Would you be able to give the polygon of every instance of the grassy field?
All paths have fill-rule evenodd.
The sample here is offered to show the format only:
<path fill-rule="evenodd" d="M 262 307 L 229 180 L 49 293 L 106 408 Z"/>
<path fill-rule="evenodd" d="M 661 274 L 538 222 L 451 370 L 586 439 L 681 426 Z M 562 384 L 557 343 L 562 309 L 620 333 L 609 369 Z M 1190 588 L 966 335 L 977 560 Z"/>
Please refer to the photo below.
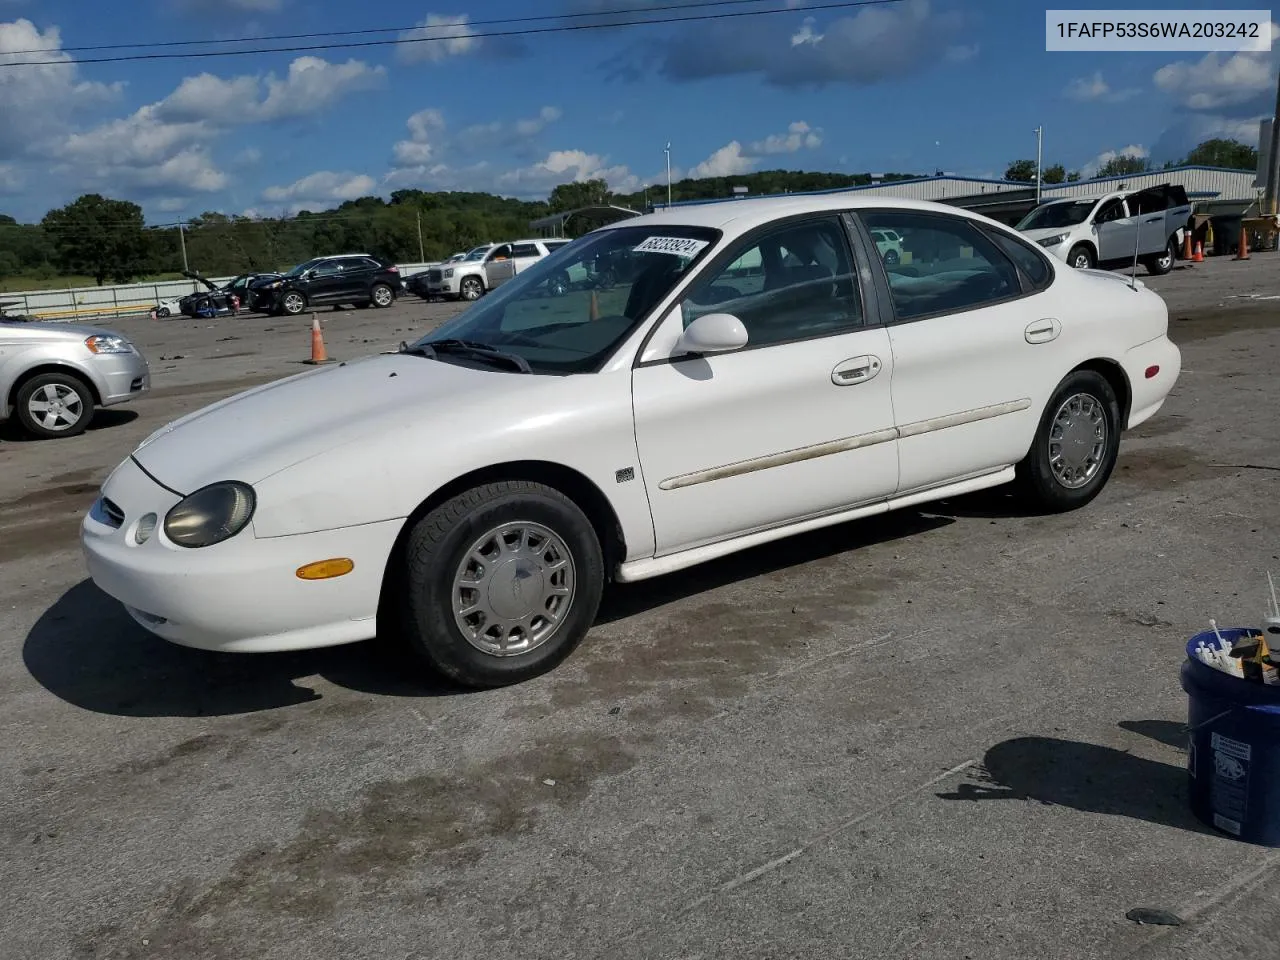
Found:
<path fill-rule="evenodd" d="M 44 279 L 29 275 L 19 275 L 0 279 L 0 293 L 8 293 L 18 291 L 56 290 L 80 287 L 92 287 L 97 285 L 93 277 L 77 275 L 56 276 Z M 174 272 L 138 277 L 134 282 L 141 283 L 175 281 L 184 279 L 180 273 Z"/>

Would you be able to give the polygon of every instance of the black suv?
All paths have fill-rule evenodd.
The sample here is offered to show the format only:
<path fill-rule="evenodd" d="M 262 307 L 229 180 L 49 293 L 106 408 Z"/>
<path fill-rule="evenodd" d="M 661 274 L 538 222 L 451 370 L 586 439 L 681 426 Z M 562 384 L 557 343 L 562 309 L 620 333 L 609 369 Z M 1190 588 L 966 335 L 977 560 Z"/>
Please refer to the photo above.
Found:
<path fill-rule="evenodd" d="M 362 308 L 390 306 L 404 290 L 398 268 L 394 263 L 366 254 L 346 254 L 316 258 L 300 264 L 278 278 L 254 281 L 249 288 L 249 309 L 276 314 L 298 315 L 310 307 L 354 305 Z"/>

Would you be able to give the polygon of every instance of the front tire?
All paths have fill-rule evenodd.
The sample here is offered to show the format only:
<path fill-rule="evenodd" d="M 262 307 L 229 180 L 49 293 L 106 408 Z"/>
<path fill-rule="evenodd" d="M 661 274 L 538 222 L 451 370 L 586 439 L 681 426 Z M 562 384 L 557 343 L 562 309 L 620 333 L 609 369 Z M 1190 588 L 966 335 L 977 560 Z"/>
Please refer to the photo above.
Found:
<path fill-rule="evenodd" d="M 296 291 L 291 291 L 286 293 L 281 302 L 281 311 L 285 314 L 292 316 L 300 315 L 306 308 L 307 304 L 307 298 L 302 294 Z"/>
<path fill-rule="evenodd" d="M 1101 492 L 1114 469 L 1118 453 L 1121 428 L 1121 412 L 1115 392 L 1105 377 L 1093 370 L 1077 370 L 1067 376 L 1055 391 L 1043 413 L 1030 450 L 1017 469 L 1018 483 L 1024 496 L 1035 506 L 1047 512 L 1064 512 L 1085 506 Z"/>
<path fill-rule="evenodd" d="M 1096 259 L 1091 249 L 1086 244 L 1079 244 L 1071 249 L 1068 255 L 1067 261 L 1070 266 L 1077 269 L 1090 269 L 1096 267 Z"/>
<path fill-rule="evenodd" d="M 474 301 L 479 299 L 484 293 L 484 285 L 477 277 L 467 277 L 462 280 L 459 290 L 460 299 L 467 301 Z"/>
<path fill-rule="evenodd" d="M 577 647 L 595 620 L 604 584 L 603 550 L 588 518 L 576 504 L 552 487 L 529 481 L 501 481 L 472 488 L 443 503 L 415 523 L 405 542 L 402 614 L 409 645 L 433 668 L 456 682 L 473 688 L 492 688 L 520 682 L 553 670 Z"/>
<path fill-rule="evenodd" d="M 95 412 L 95 403 L 92 391 L 84 381 L 74 375 L 58 372 L 38 374 L 23 385 L 16 395 L 16 414 L 21 425 L 28 434 L 41 439 L 49 439 L 77 436 L 86 430 Z"/>

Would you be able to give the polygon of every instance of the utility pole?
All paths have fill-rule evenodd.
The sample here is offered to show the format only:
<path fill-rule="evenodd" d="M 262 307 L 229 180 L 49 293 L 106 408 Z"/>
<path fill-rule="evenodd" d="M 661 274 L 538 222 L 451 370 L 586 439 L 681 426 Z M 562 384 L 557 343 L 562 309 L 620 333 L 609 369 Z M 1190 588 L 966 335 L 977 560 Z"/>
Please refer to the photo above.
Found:
<path fill-rule="evenodd" d="M 1036 203 L 1039 204 L 1041 199 L 1042 169 L 1042 127 L 1038 126 L 1035 130 L 1037 137 L 1036 183 Z"/>
<path fill-rule="evenodd" d="M 672 187 L 670 159 L 671 143 L 668 141 L 664 149 L 666 156 L 666 168 L 668 200 L 667 204 L 668 210 L 672 202 Z"/>
<path fill-rule="evenodd" d="M 420 263 L 425 263 L 425 255 L 423 243 L 421 220 L 421 213 L 419 209 L 416 213 L 417 221 L 417 228 L 420 252 Z"/>
<path fill-rule="evenodd" d="M 183 262 L 183 269 L 184 273 L 189 272 L 187 253 L 185 245 L 184 226 L 183 221 L 179 221 L 178 226 Z"/>
<path fill-rule="evenodd" d="M 1266 216 L 1274 216 L 1277 212 L 1277 168 L 1278 154 L 1280 150 L 1280 75 L 1278 73 L 1275 111 L 1271 128 L 1270 151 L 1268 158 L 1268 167 L 1265 185 L 1264 203 L 1262 213 Z"/>

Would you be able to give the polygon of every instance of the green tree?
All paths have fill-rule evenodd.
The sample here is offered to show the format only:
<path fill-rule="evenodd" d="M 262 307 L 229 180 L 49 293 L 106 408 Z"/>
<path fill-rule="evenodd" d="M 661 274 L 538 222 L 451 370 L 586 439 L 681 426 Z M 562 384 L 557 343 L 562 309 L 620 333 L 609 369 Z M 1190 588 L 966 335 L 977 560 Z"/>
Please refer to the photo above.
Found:
<path fill-rule="evenodd" d="M 555 187 L 550 194 L 549 205 L 552 212 L 559 213 L 597 204 L 609 203 L 613 197 L 604 178 L 563 184 Z"/>
<path fill-rule="evenodd" d="M 1043 182 L 1050 184 L 1058 184 L 1064 182 L 1066 178 L 1066 171 L 1062 164 L 1055 164 L 1052 166 L 1048 167 L 1043 170 Z"/>
<path fill-rule="evenodd" d="M 132 202 L 108 199 L 98 194 L 86 194 L 65 207 L 49 211 L 41 223 L 50 236 L 56 263 L 64 272 L 86 274 L 94 277 L 99 286 L 109 279 L 117 283 L 126 283 L 145 270 L 151 239 L 144 233 L 144 219 L 141 207 Z"/>
<path fill-rule="evenodd" d="M 1204 165 L 1239 170 L 1256 170 L 1258 162 L 1258 150 L 1253 147 L 1234 139 L 1212 138 L 1202 142 L 1192 149 L 1180 163 L 1184 165 Z"/>
<path fill-rule="evenodd" d="M 1114 157 L 1101 166 L 1091 179 L 1096 179 L 1113 176 L 1131 175 L 1145 172 L 1150 168 L 1150 163 L 1146 158 L 1121 155 Z"/>
<path fill-rule="evenodd" d="M 1076 182 L 1081 179 L 1081 175 L 1079 171 L 1072 171 L 1067 174 L 1066 182 Z"/>
<path fill-rule="evenodd" d="M 1010 163 L 1005 172 L 1004 178 L 1011 181 L 1026 182 L 1033 182 L 1035 177 L 1036 169 L 1035 161 L 1028 159 L 1020 159 Z"/>

